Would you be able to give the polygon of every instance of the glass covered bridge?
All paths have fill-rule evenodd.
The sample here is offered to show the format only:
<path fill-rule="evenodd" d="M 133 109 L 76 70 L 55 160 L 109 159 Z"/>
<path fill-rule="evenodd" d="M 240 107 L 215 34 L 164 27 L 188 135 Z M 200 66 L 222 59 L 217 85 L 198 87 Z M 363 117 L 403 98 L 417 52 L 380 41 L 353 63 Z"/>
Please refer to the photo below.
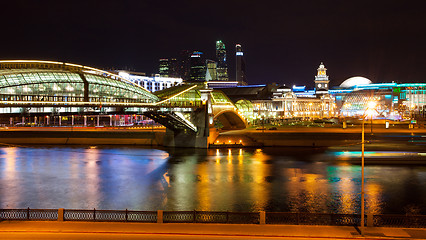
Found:
<path fill-rule="evenodd" d="M 113 73 L 90 67 L 68 63 L 48 61 L 12 60 L 10 61 L 0 61 L 0 118 L 2 124 L 13 125 L 18 123 L 28 125 L 61 125 L 108 126 L 127 125 L 139 123 L 145 119 L 141 115 L 148 116 L 153 119 L 171 129 L 177 130 L 188 129 L 194 132 L 198 131 L 196 125 L 192 124 L 194 118 L 193 113 L 205 108 L 208 114 L 209 124 L 213 124 L 214 120 L 220 120 L 225 127 L 234 128 L 245 128 L 245 122 L 231 101 L 222 93 L 218 91 L 203 91 L 204 85 L 183 85 L 161 91 L 153 94 L 142 87 Z"/>
<path fill-rule="evenodd" d="M 100 103 L 104 103 L 106 107 L 111 106 L 118 107 L 125 106 L 130 103 L 141 103 L 148 104 L 157 102 L 159 98 L 143 88 L 115 74 L 90 67 L 67 63 L 44 61 L 0 61 L 0 107 L 1 105 L 0 113 L 19 113 L 23 110 L 15 107 L 29 107 L 33 106 L 42 107 L 62 107 L 61 112 L 71 112 L 80 111 L 72 107 L 90 107 L 95 106 L 100 107 Z M 53 109 L 44 109 L 41 108 L 32 110 L 47 112 Z"/>

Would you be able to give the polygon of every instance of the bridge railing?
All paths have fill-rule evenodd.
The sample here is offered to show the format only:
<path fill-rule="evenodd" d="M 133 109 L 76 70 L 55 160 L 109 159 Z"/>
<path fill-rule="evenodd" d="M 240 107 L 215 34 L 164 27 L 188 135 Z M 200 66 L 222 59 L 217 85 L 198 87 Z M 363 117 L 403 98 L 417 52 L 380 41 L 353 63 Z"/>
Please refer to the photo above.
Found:
<path fill-rule="evenodd" d="M 146 211 L 122 210 L 100 210 L 94 209 L 90 210 L 76 209 L 28 209 L 0 209 L 0 221 L 10 220 L 11 221 L 30 221 L 34 220 L 41 221 L 80 221 L 103 222 L 131 222 L 154 223 L 211 223 L 234 224 L 274 224 L 297 225 L 321 225 L 344 226 L 355 226 L 360 225 L 360 214 L 354 214 L 309 213 L 295 212 L 236 212 L 214 211 Z M 426 215 L 406 215 L 388 214 L 374 215 L 366 214 L 366 226 L 373 227 L 393 227 L 416 228 L 426 228 Z"/>

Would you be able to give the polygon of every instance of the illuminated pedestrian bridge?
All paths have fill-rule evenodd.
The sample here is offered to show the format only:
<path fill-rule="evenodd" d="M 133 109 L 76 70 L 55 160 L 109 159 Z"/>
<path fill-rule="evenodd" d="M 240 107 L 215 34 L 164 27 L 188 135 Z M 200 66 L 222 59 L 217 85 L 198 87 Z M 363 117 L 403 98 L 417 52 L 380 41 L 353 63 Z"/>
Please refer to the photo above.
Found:
<path fill-rule="evenodd" d="M 103 103 L 152 103 L 157 102 L 159 98 L 143 88 L 115 74 L 97 69 L 85 66 L 67 63 L 47 61 L 0 61 L 0 99 L 2 104 L 32 105 L 49 106 L 47 105 L 62 106 L 71 106 L 84 104 L 89 105 Z M 8 109 L 2 109 L 3 113 L 7 113 Z"/>
<path fill-rule="evenodd" d="M 134 83 L 120 76 L 110 72 L 90 67 L 69 63 L 46 61 L 24 60 L 12 60 L 8 61 L 0 61 L 0 119 L 2 124 L 13 125 L 17 123 L 47 126 L 52 125 L 80 125 L 87 126 L 91 124 L 86 118 L 95 119 L 92 125 L 99 126 L 108 126 L 127 125 L 137 123 L 146 116 L 176 132 L 189 131 L 197 134 L 213 126 L 215 121 L 219 121 L 224 128 L 235 129 L 245 128 L 246 122 L 233 103 L 221 91 L 206 89 L 204 84 L 181 85 L 153 93 Z"/>

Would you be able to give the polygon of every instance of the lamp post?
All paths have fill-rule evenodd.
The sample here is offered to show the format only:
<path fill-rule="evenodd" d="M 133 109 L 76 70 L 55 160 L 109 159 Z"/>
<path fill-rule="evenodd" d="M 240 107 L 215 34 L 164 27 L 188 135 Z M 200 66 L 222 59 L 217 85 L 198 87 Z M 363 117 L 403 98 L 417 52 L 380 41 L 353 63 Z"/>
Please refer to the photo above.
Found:
<path fill-rule="evenodd" d="M 361 172 L 362 177 L 361 190 L 361 236 L 364 236 L 364 226 L 365 206 L 364 199 L 365 195 L 364 190 L 364 124 L 365 116 L 363 116 L 362 121 L 362 147 Z"/>
<path fill-rule="evenodd" d="M 362 177 L 361 189 L 361 236 L 364 236 L 365 226 L 365 197 L 364 175 L 364 154 L 365 134 L 365 128 L 364 126 L 365 122 L 365 118 L 368 114 L 368 111 L 371 117 L 371 122 L 372 120 L 373 110 L 374 110 L 376 106 L 376 102 L 375 101 L 372 101 L 368 102 L 367 107 L 363 115 L 362 120 L 362 135 L 361 164 L 361 179 Z M 372 126 L 371 128 L 371 134 L 372 132 Z"/>

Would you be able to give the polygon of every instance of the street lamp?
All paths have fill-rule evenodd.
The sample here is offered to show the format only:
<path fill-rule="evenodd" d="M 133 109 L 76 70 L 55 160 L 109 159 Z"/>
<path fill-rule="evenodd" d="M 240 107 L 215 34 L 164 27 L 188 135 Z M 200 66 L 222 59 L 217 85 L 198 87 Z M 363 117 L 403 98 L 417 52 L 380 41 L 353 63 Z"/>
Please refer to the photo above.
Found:
<path fill-rule="evenodd" d="M 373 135 L 373 119 L 372 121 L 373 114 L 375 110 L 377 103 L 374 101 L 369 101 L 367 105 L 366 114 L 369 115 L 370 115 L 371 124 L 370 129 L 370 134 Z"/>
<path fill-rule="evenodd" d="M 364 189 L 365 191 L 364 180 L 364 148 L 365 140 L 364 136 L 365 136 L 364 122 L 365 118 L 367 115 L 371 115 L 371 119 L 377 103 L 374 101 L 370 101 L 367 105 L 367 109 L 366 109 L 362 118 L 362 157 L 361 165 L 362 169 L 361 176 L 362 174 L 361 193 L 361 235 L 364 236 L 364 225 L 365 218 L 364 220 L 365 210 L 365 202 L 364 197 L 365 199 L 365 194 Z M 371 126 L 371 130 L 372 132 L 372 128 Z"/>

